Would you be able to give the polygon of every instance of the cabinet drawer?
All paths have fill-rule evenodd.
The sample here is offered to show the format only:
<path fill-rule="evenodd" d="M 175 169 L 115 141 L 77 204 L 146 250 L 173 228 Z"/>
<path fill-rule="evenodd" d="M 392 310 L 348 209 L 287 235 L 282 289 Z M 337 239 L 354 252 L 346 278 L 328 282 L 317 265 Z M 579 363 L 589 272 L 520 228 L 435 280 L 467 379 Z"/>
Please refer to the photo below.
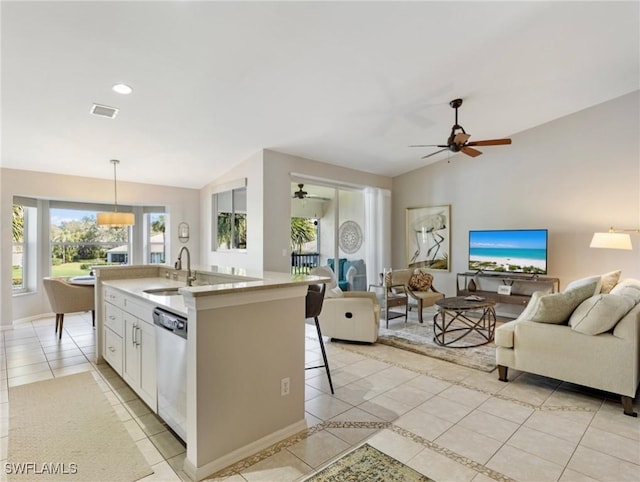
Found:
<path fill-rule="evenodd" d="M 122 337 L 118 335 L 108 328 L 104 328 L 105 335 L 104 358 L 118 374 L 122 374 L 123 352 L 123 344 Z"/>
<path fill-rule="evenodd" d="M 120 308 L 124 308 L 125 304 L 125 295 L 119 291 L 109 287 L 104 287 L 104 300 Z"/>
<path fill-rule="evenodd" d="M 124 335 L 123 334 L 123 312 L 119 307 L 115 306 L 110 303 L 105 303 L 105 313 L 104 326 L 110 328 L 115 333 L 120 336 Z"/>

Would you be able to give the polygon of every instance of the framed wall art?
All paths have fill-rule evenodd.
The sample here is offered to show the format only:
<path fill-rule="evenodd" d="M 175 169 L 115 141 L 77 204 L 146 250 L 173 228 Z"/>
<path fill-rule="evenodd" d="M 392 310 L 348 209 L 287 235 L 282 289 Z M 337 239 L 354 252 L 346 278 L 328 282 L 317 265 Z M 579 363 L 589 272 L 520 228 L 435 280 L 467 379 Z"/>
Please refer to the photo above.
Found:
<path fill-rule="evenodd" d="M 450 271 L 450 205 L 443 205 L 439 206 L 406 208 L 406 254 L 407 266 L 411 268 L 421 267 L 433 270 Z"/>

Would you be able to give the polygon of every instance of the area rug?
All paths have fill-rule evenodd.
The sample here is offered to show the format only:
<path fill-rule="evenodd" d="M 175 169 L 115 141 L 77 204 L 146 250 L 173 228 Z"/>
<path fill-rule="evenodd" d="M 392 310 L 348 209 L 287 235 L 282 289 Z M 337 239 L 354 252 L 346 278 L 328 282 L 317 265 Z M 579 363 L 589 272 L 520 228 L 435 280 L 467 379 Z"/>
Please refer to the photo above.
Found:
<path fill-rule="evenodd" d="M 424 313 L 424 323 L 418 323 L 416 312 L 410 312 L 407 323 L 402 319 L 395 319 L 389 322 L 389 329 L 387 329 L 385 319 L 380 319 L 380 325 L 378 343 L 424 355 L 486 372 L 490 372 L 496 369 L 495 352 L 495 344 L 491 342 L 477 347 L 459 348 L 444 347 L 436 344 L 433 340 L 433 314 Z M 465 343 L 474 344 L 485 341 L 479 334 L 471 333 L 460 340 Z M 340 347 L 349 349 L 349 343 L 340 343 Z M 498 322 L 496 326 L 502 324 Z"/>
<path fill-rule="evenodd" d="M 350 452 L 306 480 L 314 482 L 343 482 L 366 481 L 394 482 L 399 481 L 410 482 L 414 481 L 433 482 L 433 480 L 423 475 L 393 458 L 379 451 L 368 444 L 365 444 Z"/>
<path fill-rule="evenodd" d="M 154 473 L 137 447 L 120 419 L 90 373 L 86 372 L 9 388 L 9 425 L 8 458 L 3 468 L 9 480 L 121 481 L 131 482 Z"/>

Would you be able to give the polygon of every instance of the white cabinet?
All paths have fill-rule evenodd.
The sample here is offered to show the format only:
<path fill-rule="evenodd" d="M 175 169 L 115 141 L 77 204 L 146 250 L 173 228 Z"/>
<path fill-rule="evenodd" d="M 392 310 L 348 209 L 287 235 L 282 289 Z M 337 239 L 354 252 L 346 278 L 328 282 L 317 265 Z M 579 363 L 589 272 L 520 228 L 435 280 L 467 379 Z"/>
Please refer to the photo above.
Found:
<path fill-rule="evenodd" d="M 105 337 L 104 358 L 154 412 L 157 412 L 156 357 L 155 331 L 152 321 L 152 311 L 153 307 L 121 292 L 105 287 L 105 306 L 104 331 Z"/>
<path fill-rule="evenodd" d="M 123 345 L 122 338 L 116 334 L 109 328 L 105 328 L 105 341 L 104 358 L 113 368 L 116 372 L 120 373 L 122 369 L 123 354 L 122 351 Z"/>
<path fill-rule="evenodd" d="M 104 295 L 104 318 L 103 322 L 104 330 L 104 344 L 103 351 L 105 359 L 117 373 L 121 374 L 123 363 L 123 341 L 122 337 L 123 331 L 123 313 L 121 307 L 124 303 L 123 295 L 116 291 L 109 288 L 105 288 Z"/>
<path fill-rule="evenodd" d="M 155 409 L 157 403 L 156 386 L 156 354 L 154 326 L 125 311 L 124 316 L 124 354 L 122 374 L 123 378 L 149 406 Z"/>

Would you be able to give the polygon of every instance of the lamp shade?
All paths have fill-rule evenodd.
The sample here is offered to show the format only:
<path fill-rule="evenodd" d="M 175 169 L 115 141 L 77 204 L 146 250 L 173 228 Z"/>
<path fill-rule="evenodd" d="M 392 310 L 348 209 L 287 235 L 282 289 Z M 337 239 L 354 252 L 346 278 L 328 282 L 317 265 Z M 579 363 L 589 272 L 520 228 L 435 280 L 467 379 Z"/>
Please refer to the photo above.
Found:
<path fill-rule="evenodd" d="M 599 232 L 594 233 L 590 246 L 592 248 L 603 248 L 616 249 L 631 250 L 632 246 L 631 242 L 630 235 L 626 233 L 606 232 L 607 233 Z"/>
<path fill-rule="evenodd" d="M 97 224 L 101 226 L 113 226 L 111 227 L 134 225 L 135 223 L 135 218 L 133 213 L 115 212 L 104 212 L 102 213 L 97 213 Z"/>

